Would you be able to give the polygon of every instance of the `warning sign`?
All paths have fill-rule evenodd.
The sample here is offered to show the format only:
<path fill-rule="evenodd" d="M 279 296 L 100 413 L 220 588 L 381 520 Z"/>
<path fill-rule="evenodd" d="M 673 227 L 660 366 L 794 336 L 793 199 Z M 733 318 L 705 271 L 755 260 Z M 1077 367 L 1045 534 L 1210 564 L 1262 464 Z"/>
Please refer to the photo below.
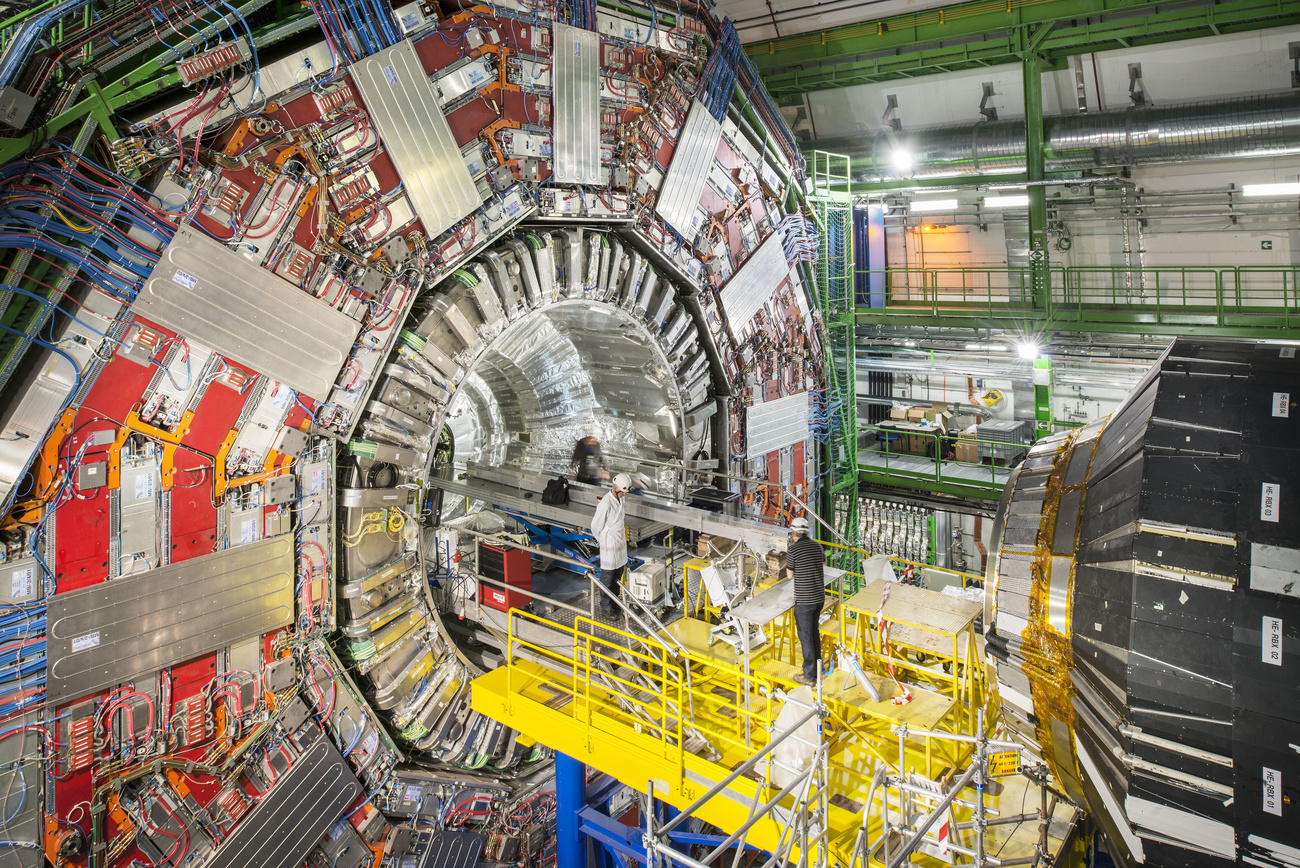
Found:
<path fill-rule="evenodd" d="M 988 758 L 989 766 L 988 775 L 995 777 L 1004 776 L 1016 773 L 1019 763 L 1019 753 L 1015 751 L 991 753 Z"/>

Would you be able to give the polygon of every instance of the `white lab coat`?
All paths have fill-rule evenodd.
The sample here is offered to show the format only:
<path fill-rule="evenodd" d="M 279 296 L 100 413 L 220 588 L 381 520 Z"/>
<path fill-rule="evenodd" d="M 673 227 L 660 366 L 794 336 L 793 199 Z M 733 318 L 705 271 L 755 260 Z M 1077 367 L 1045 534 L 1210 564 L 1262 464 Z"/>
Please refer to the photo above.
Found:
<path fill-rule="evenodd" d="M 591 533 L 599 544 L 601 569 L 615 569 L 625 566 L 628 560 L 624 508 L 622 501 L 611 491 L 605 494 L 599 502 L 591 523 Z"/>

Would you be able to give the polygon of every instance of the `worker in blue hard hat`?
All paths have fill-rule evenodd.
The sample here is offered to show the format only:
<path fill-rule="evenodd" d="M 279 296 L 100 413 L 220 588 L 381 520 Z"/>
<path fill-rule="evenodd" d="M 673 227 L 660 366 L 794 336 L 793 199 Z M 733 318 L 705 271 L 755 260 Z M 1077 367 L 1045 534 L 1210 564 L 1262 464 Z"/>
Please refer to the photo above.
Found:
<path fill-rule="evenodd" d="M 610 491 L 600 500 L 591 523 L 591 533 L 599 545 L 600 559 L 600 569 L 599 582 L 617 598 L 628 559 L 624 506 L 622 500 L 632 486 L 632 480 L 627 474 L 621 473 L 613 478 Z M 609 595 L 600 594 L 599 605 L 601 611 L 608 614 L 615 612 L 615 607 Z"/>

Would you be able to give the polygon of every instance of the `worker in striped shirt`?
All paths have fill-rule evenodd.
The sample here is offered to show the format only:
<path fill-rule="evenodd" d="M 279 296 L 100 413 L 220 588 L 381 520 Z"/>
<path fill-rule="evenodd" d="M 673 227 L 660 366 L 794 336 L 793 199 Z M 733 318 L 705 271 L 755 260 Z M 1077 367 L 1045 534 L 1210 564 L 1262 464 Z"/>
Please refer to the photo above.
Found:
<path fill-rule="evenodd" d="M 791 521 L 790 530 L 792 541 L 787 550 L 787 563 L 794 580 L 794 612 L 796 628 L 803 656 L 802 670 L 795 679 L 804 684 L 815 684 L 819 672 L 821 660 L 821 647 L 819 629 L 819 619 L 825 600 L 824 555 L 821 545 L 809 536 L 809 521 L 801 517 Z"/>

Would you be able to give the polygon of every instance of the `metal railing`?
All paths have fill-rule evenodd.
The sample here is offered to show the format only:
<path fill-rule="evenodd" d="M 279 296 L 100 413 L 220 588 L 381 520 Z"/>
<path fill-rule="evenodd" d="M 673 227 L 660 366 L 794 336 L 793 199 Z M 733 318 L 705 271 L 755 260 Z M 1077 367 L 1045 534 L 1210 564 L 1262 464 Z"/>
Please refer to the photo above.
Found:
<path fill-rule="evenodd" d="M 691 726 L 686 719 L 687 681 L 684 671 L 663 647 L 646 643 L 645 638 L 579 615 L 571 627 L 516 609 L 511 609 L 507 641 L 507 692 L 525 688 L 523 681 L 538 679 L 552 690 L 572 697 L 573 718 L 589 729 L 621 737 L 632 727 L 659 742 L 662 757 L 684 770 L 685 738 Z M 519 672 L 516 662 L 530 658 L 543 664 L 545 674 Z M 520 635 L 520 625 L 530 622 L 548 641 L 532 641 Z M 552 638 L 556 630 L 572 642 L 571 646 Z"/>
<path fill-rule="evenodd" d="M 875 469 L 889 475 L 984 489 L 999 489 L 1004 485 L 1009 468 L 979 461 L 968 462 L 945 458 L 946 442 L 953 439 L 945 433 L 933 432 L 919 432 L 881 426 L 859 425 L 859 454 L 858 464 L 861 469 Z M 958 442 L 975 444 L 977 451 L 982 443 L 991 455 L 1000 455 L 1014 447 L 1004 442 L 964 437 Z M 874 435 L 880 448 L 869 449 L 870 453 L 883 457 L 883 463 L 863 463 L 862 454 L 868 449 L 862 445 L 863 434 Z M 897 446 L 902 437 L 919 438 L 925 445 L 924 451 L 904 450 Z M 951 470 L 958 467 L 978 468 L 976 476 L 957 476 L 944 472 L 945 467 Z M 1003 474 L 1003 479 L 998 478 L 999 471 Z"/>
<path fill-rule="evenodd" d="M 1270 328 L 1300 328 L 1300 266 L 1159 266 L 1140 268 L 1095 266 L 1045 267 L 1047 293 L 1036 305 L 1032 290 L 1035 271 L 1027 268 L 992 267 L 944 268 L 897 268 L 859 272 L 883 277 L 889 314 L 901 317 L 927 315 L 1001 317 L 1021 317 L 1029 313 L 1059 320 L 1089 323 L 1139 321 Z"/>

